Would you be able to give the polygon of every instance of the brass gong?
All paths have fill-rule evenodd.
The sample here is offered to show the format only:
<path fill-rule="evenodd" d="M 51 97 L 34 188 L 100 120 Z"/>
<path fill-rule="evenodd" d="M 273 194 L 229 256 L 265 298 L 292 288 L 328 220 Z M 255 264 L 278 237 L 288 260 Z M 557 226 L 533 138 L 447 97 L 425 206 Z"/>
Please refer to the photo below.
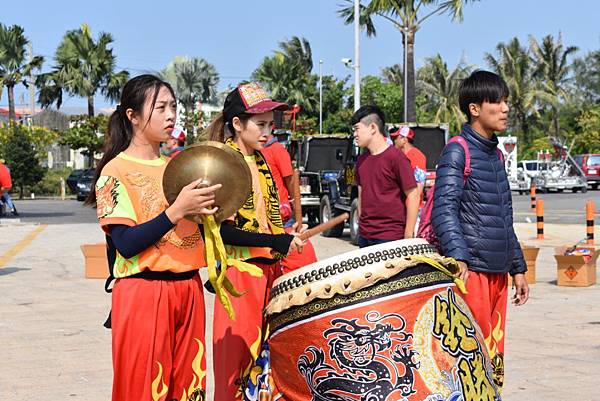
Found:
<path fill-rule="evenodd" d="M 216 222 L 221 222 L 231 216 L 240 209 L 247 199 L 252 190 L 252 179 L 250 170 L 242 155 L 225 144 L 214 141 L 206 141 L 190 147 L 182 151 L 168 163 L 163 176 L 163 190 L 168 203 L 173 204 L 183 187 L 201 178 L 205 181 L 201 185 L 211 186 L 219 183 L 223 185 L 215 194 L 215 206 L 219 208 L 218 212 L 214 215 Z M 200 215 L 187 215 L 186 218 L 198 223 L 202 222 Z"/>

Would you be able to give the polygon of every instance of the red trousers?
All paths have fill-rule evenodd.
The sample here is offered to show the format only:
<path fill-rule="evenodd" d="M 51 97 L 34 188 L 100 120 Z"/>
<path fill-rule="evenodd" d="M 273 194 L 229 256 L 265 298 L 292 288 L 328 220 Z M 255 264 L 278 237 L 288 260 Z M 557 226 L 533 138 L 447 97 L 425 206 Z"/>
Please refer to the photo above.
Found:
<path fill-rule="evenodd" d="M 274 280 L 279 274 L 280 264 L 272 265 L 256 264 L 263 269 L 263 276 L 259 278 L 252 277 L 233 268 L 227 270 L 227 276 L 237 290 L 247 292 L 240 298 L 230 297 L 236 314 L 236 321 L 231 321 L 220 302 L 215 301 L 213 334 L 213 361 L 215 384 L 215 401 L 230 401 L 243 399 L 240 387 L 247 378 L 249 371 L 257 357 L 264 337 L 263 328 L 265 327 L 264 323 L 263 312 L 268 300 L 269 291 Z"/>
<path fill-rule="evenodd" d="M 504 379 L 504 347 L 506 314 L 508 293 L 507 282 L 507 274 L 498 274 L 469 271 L 466 288 L 467 288 L 468 294 L 462 294 L 482 332 L 493 366 L 493 379 L 497 386 L 501 389 Z"/>
<path fill-rule="evenodd" d="M 203 289 L 197 274 L 194 278 L 180 281 L 148 280 L 137 278 L 120 279 L 116 281 L 112 295 L 112 347 L 114 375 L 112 401 L 164 401 L 173 399 L 195 401 L 205 399 L 206 362 L 205 357 L 205 318 Z"/>

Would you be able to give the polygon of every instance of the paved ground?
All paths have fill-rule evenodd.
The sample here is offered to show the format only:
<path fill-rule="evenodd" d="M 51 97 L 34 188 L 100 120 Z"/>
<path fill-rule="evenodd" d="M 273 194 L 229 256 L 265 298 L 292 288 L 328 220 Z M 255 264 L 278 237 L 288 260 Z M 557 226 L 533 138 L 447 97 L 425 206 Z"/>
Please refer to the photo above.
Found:
<path fill-rule="evenodd" d="M 81 244 L 103 241 L 102 233 L 93 221 L 94 210 L 82 209 L 80 202 L 30 201 L 20 203 L 24 224 L 9 224 L 5 219 L 0 226 L 0 343 L 0 400 L 57 401 L 66 399 L 92 401 L 109 399 L 112 376 L 110 358 L 110 332 L 101 326 L 109 307 L 110 297 L 104 293 L 102 280 L 87 280 L 83 278 L 83 257 L 79 248 Z M 557 287 L 553 246 L 573 243 L 585 235 L 584 224 L 546 225 L 547 241 L 531 240 L 535 233 L 534 224 L 517 223 L 516 228 L 521 241 L 542 246 L 538 262 L 538 283 L 532 286 L 532 298 L 526 306 L 519 308 L 510 307 L 507 326 L 507 370 L 504 400 L 544 401 L 549 400 L 598 400 L 597 380 L 600 364 L 600 287 L 577 288 Z M 314 243 L 320 258 L 354 249 L 345 238 L 335 239 L 317 237 Z M 566 194 L 544 195 L 559 200 L 555 209 L 576 211 L 586 198 L 572 198 Z M 31 224 L 35 219 L 50 224 L 45 227 Z M 207 303 L 210 311 L 213 300 L 209 298 Z M 69 224 L 70 218 L 81 223 Z M 42 230 L 33 238 L 36 230 Z M 519 211 L 517 200 L 515 210 Z"/>
<path fill-rule="evenodd" d="M 91 223 L 95 221 L 95 210 L 88 207 L 82 207 L 82 203 L 74 200 L 61 201 L 44 199 L 16 201 L 17 207 L 21 215 L 19 219 L 23 222 L 34 223 L 57 224 Z M 600 214 L 600 190 L 594 191 L 590 190 L 585 194 L 560 193 L 538 194 L 537 197 L 545 200 L 545 222 L 549 223 L 572 224 L 585 224 L 585 204 L 588 199 L 595 202 L 597 213 Z M 515 191 L 513 195 L 514 217 L 515 222 L 535 222 L 535 212 L 530 208 L 530 195 L 518 195 Z"/>
<path fill-rule="evenodd" d="M 589 190 L 586 194 L 578 193 L 574 194 L 570 193 L 561 193 L 537 194 L 537 198 L 544 200 L 545 215 L 544 219 L 546 223 L 571 224 L 585 224 L 585 205 L 588 200 L 592 200 L 595 204 L 596 214 L 600 213 L 600 191 L 596 190 Z M 535 211 L 531 208 L 530 195 L 519 195 L 513 191 L 514 222 L 536 222 Z"/>

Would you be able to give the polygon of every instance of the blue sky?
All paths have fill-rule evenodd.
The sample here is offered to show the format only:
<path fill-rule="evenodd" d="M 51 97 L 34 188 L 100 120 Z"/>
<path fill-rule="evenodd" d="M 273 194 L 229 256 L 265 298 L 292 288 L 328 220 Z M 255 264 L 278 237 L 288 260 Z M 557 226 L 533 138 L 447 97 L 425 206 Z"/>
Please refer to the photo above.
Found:
<path fill-rule="evenodd" d="M 205 0 L 188 1 L 172 0 L 164 2 L 109 0 L 98 2 L 55 0 L 56 1 L 8 2 L 2 6 L 1 22 L 8 25 L 17 24 L 23 27 L 27 37 L 33 42 L 34 53 L 46 56 L 44 71 L 51 67 L 55 50 L 66 30 L 78 28 L 82 22 L 90 24 L 94 36 L 101 31 L 110 32 L 115 39 L 114 46 L 118 67 L 130 70 L 132 74 L 162 69 L 177 55 L 200 56 L 214 64 L 221 76 L 220 89 L 248 78 L 264 57 L 277 48 L 279 42 L 293 36 L 304 36 L 310 41 L 317 72 L 319 59 L 324 59 L 323 72 L 341 77 L 351 73 L 339 60 L 353 55 L 353 27 L 345 25 L 335 12 L 343 0 L 306 0 L 298 1 L 254 0 L 211 1 Z M 454 23 L 445 15 L 431 17 L 416 35 L 415 60 L 418 68 L 427 57 L 439 52 L 451 68 L 464 56 L 469 63 L 484 67 L 484 52 L 493 52 L 496 44 L 516 36 L 525 43 L 530 34 L 539 39 L 545 35 L 562 33 L 565 44 L 579 46 L 579 57 L 591 50 L 600 49 L 600 2 L 593 0 L 576 0 L 569 2 L 554 0 L 484 0 L 465 6 L 463 23 Z M 361 37 L 361 75 L 378 74 L 382 68 L 402 61 L 402 36 L 386 21 L 377 18 L 378 35 L 373 38 Z M 64 106 L 85 106 L 85 99 L 69 98 L 64 101 Z M 8 99 L 4 90 L 0 105 L 6 105 Z M 21 86 L 16 92 L 18 103 L 24 90 Z M 96 106 L 102 107 L 108 104 L 99 98 Z"/>

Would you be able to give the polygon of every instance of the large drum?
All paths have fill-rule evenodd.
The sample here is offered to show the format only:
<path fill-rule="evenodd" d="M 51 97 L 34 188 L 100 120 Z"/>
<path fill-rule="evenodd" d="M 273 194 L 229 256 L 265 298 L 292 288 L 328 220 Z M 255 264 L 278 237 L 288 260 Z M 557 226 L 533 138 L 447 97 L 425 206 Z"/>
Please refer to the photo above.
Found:
<path fill-rule="evenodd" d="M 271 370 L 277 391 L 288 401 L 342 401 L 443 400 L 484 401 L 501 400 L 492 378 L 492 366 L 480 330 L 452 280 L 448 275 L 426 263 L 425 259 L 444 263 L 443 259 L 425 240 L 415 239 L 391 242 L 357 250 L 318 262 L 280 277 L 273 285 L 267 310 L 271 332 L 269 342 Z"/>

